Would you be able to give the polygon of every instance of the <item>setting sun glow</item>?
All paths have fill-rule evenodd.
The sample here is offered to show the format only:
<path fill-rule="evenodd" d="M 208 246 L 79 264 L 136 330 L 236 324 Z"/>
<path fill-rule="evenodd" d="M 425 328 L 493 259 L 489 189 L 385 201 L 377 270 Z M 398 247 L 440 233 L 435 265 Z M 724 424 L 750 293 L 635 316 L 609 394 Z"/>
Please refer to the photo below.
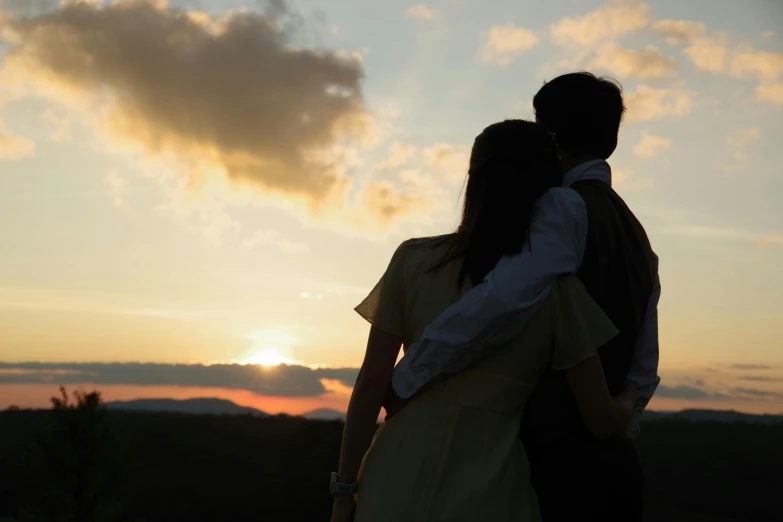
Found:
<path fill-rule="evenodd" d="M 292 360 L 285 357 L 278 351 L 274 349 L 263 349 L 242 360 L 241 363 L 251 365 L 258 365 L 266 367 L 271 367 L 278 366 L 282 364 L 297 364 L 297 361 Z"/>

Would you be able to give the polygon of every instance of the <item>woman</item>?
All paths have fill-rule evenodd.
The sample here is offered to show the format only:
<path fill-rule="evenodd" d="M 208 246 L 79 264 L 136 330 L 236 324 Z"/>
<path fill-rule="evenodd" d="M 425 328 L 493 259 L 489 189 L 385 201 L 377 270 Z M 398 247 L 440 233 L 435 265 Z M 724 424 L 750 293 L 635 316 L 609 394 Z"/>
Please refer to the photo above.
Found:
<path fill-rule="evenodd" d="M 562 197 L 561 174 L 555 144 L 542 126 L 514 119 L 489 126 L 476 138 L 471 155 L 462 220 L 455 234 L 406 241 L 397 249 L 382 279 L 356 310 L 372 323 L 365 358 L 348 408 L 337 482 L 359 482 L 356 505 L 351 495 L 336 495 L 331 522 L 436 521 L 539 521 L 536 497 L 529 480 L 528 461 L 518 435 L 526 400 L 548 366 L 565 372 L 587 425 L 596 436 L 607 437 L 623 432 L 636 403 L 636 390 L 630 389 L 613 399 L 609 394 L 596 350 L 618 332 L 574 275 L 557 281 L 544 304 L 521 334 L 486 358 L 463 372 L 434 381 L 372 435 L 400 348 L 414 344 L 426 326 L 474 285 L 479 284 L 502 256 L 518 253 L 525 244 L 535 201 L 549 189 L 548 197 Z"/>

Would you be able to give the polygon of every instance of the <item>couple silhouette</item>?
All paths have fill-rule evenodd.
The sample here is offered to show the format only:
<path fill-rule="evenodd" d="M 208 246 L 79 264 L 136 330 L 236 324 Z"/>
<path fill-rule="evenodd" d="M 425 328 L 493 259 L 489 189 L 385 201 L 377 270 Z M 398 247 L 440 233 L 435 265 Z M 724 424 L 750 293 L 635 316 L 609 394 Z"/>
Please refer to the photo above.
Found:
<path fill-rule="evenodd" d="M 644 473 L 634 442 L 640 418 L 659 381 L 657 311 L 660 289 L 657 258 L 640 223 L 612 187 L 608 159 L 616 149 L 624 108 L 621 88 L 614 82 L 582 71 L 561 76 L 545 84 L 532 100 L 537 121 L 509 120 L 490 125 L 478 135 L 472 148 L 461 222 L 455 233 L 407 240 L 398 247 L 381 279 L 356 310 L 371 323 L 366 352 L 348 409 L 338 471 L 331 474 L 330 491 L 335 496 L 331 522 L 518 521 L 642 521 Z M 380 408 L 386 408 L 386 421 L 375 431 Z M 395 367 L 401 346 L 406 352 Z"/>

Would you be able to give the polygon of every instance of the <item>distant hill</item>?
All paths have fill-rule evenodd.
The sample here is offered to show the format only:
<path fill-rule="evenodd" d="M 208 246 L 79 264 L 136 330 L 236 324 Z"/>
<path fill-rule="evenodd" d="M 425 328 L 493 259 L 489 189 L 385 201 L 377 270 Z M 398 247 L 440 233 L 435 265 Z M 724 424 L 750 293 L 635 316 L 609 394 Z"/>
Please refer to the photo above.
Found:
<path fill-rule="evenodd" d="M 677 412 L 667 412 L 645 411 L 643 417 L 644 421 L 675 420 L 683 420 L 697 422 L 707 421 L 718 422 L 739 422 L 757 424 L 783 424 L 783 415 L 759 415 L 742 413 L 732 410 L 707 410 L 688 409 Z"/>
<path fill-rule="evenodd" d="M 345 413 L 332 409 L 322 408 L 307 412 L 301 415 L 303 417 L 312 420 L 345 420 Z"/>
<path fill-rule="evenodd" d="M 197 414 L 248 415 L 259 417 L 266 417 L 270 415 L 258 409 L 238 405 L 228 400 L 213 398 L 198 398 L 185 400 L 167 399 L 140 399 L 128 401 L 118 401 L 105 403 L 105 407 L 113 410 L 144 411 Z M 748 414 L 730 410 L 706 410 L 689 409 L 676 412 L 644 411 L 644 422 L 651 422 L 673 420 L 682 420 L 696 422 L 738 422 L 756 424 L 783 424 L 783 415 L 762 415 Z M 320 408 L 299 415 L 311 420 L 345 420 L 345 412 L 326 408 Z"/>
<path fill-rule="evenodd" d="M 175 413 L 225 415 L 249 415 L 257 417 L 269 417 L 267 413 L 257 409 L 238 405 L 228 400 L 213 398 L 197 398 L 184 400 L 168 399 L 140 399 L 128 401 L 118 401 L 105 403 L 105 407 L 112 410 L 135 411 L 149 411 Z"/>

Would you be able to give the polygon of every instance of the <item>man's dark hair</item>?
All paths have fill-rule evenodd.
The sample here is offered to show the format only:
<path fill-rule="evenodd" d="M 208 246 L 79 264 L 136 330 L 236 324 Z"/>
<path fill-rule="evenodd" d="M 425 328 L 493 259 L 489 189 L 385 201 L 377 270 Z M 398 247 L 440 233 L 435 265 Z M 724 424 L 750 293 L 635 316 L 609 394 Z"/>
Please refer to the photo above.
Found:
<path fill-rule="evenodd" d="M 623 102 L 621 86 L 614 80 L 607 78 L 600 78 L 588 72 L 576 72 L 560 76 L 544 84 L 533 99 L 536 120 L 553 133 L 558 146 L 569 155 L 590 155 L 605 159 L 609 158 L 616 148 L 619 128 L 625 108 Z"/>

